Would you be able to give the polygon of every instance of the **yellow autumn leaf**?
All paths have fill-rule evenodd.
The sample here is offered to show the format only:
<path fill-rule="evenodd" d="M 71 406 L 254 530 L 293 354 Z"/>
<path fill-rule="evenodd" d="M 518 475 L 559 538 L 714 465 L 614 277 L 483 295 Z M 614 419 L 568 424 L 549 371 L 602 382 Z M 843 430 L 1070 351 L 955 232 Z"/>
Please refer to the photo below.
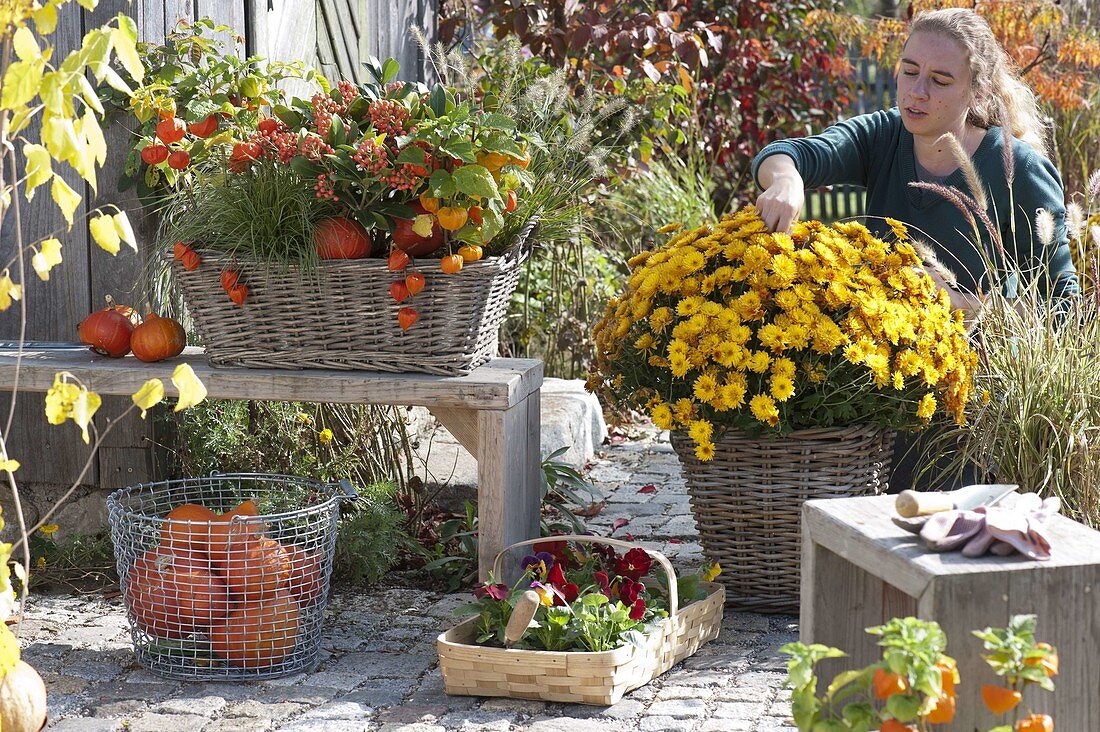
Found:
<path fill-rule="evenodd" d="M 98 0 L 77 0 L 79 5 L 86 10 L 90 11 L 94 11 L 98 4 Z"/>
<path fill-rule="evenodd" d="M 165 388 L 163 382 L 159 379 L 150 379 L 144 383 L 142 387 L 132 396 L 132 401 L 141 411 L 142 420 L 146 417 L 147 410 L 159 403 L 165 398 Z"/>
<path fill-rule="evenodd" d="M 427 238 L 431 236 L 434 224 L 434 216 L 431 214 L 423 214 L 416 217 L 411 228 L 418 235 Z"/>
<path fill-rule="evenodd" d="M 22 285 L 15 283 L 11 280 L 9 270 L 6 268 L 0 276 L 0 311 L 4 311 L 10 308 L 13 300 L 21 300 L 22 296 Z"/>
<path fill-rule="evenodd" d="M 34 10 L 32 14 L 37 29 L 40 35 L 48 35 L 53 33 L 56 28 L 57 22 L 57 9 L 55 5 L 48 3 L 38 9 Z"/>
<path fill-rule="evenodd" d="M 29 143 L 24 145 L 23 151 L 26 162 L 25 167 L 26 176 L 25 191 L 25 196 L 28 201 L 32 200 L 35 188 L 49 181 L 52 175 L 52 160 L 50 154 L 43 146 L 38 144 Z"/>
<path fill-rule="evenodd" d="M 11 473 L 13 473 L 20 468 L 20 463 L 16 460 L 8 458 L 10 459 L 0 460 L 0 471 L 5 471 Z"/>
<path fill-rule="evenodd" d="M 42 55 L 41 51 L 33 32 L 25 25 L 18 28 L 15 32 L 12 38 L 12 45 L 18 58 L 23 61 L 30 61 L 39 59 Z"/>
<path fill-rule="evenodd" d="M 145 71 L 136 47 L 137 37 L 136 25 L 132 19 L 120 12 L 117 16 L 118 27 L 112 31 L 112 38 L 116 55 L 122 65 L 130 74 L 133 79 L 139 83 L 143 80 Z"/>
<path fill-rule="evenodd" d="M 171 379 L 179 394 L 179 398 L 174 409 L 175 412 L 197 405 L 204 400 L 207 394 L 207 390 L 205 386 L 195 373 L 189 364 L 184 363 L 177 366 L 173 372 Z"/>
<path fill-rule="evenodd" d="M 0 94 L 0 109 L 9 109 L 14 110 L 29 102 L 37 95 L 45 65 L 44 60 L 40 58 L 32 61 L 16 61 L 11 63 L 3 77 L 2 90 Z"/>
<path fill-rule="evenodd" d="M 129 246 L 134 252 L 138 251 L 136 239 L 131 225 L 125 212 L 121 211 L 113 216 L 114 226 L 121 240 Z"/>
<path fill-rule="evenodd" d="M 119 253 L 121 239 L 114 222 L 114 218 L 108 214 L 103 214 L 90 220 L 88 226 L 93 239 L 100 248 L 113 255 Z"/>
<path fill-rule="evenodd" d="M 82 429 L 82 437 L 86 444 L 90 442 L 88 427 L 93 416 L 100 406 L 102 401 L 98 394 L 89 390 L 82 385 L 68 381 L 73 376 L 67 372 L 55 373 L 55 384 L 47 392 L 45 409 L 49 424 L 59 425 L 71 418 Z"/>
<path fill-rule="evenodd" d="M 81 120 L 82 124 L 81 127 L 87 146 L 92 152 L 97 163 L 102 166 L 105 162 L 107 157 L 107 147 L 103 132 L 98 120 L 91 109 L 87 109 Z"/>
<path fill-rule="evenodd" d="M 51 188 L 51 194 L 53 199 L 61 210 L 70 228 L 73 223 L 73 216 L 81 201 L 81 196 L 66 183 L 61 176 L 55 173 L 53 178 L 53 182 Z"/>
<path fill-rule="evenodd" d="M 0 678 L 3 678 L 7 673 L 13 669 L 20 659 L 19 644 L 17 638 L 6 624 L 0 620 Z"/>
<path fill-rule="evenodd" d="M 50 272 L 53 267 L 61 264 L 63 260 L 61 254 L 62 244 L 56 237 L 42 241 L 40 245 L 40 249 L 32 258 L 32 266 L 41 280 L 48 281 L 50 276 Z"/>

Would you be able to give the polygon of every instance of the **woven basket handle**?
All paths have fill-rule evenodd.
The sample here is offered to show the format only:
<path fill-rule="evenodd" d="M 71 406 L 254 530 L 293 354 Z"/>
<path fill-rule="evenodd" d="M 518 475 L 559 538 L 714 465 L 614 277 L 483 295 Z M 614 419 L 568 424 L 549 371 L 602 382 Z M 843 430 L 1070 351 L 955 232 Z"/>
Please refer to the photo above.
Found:
<path fill-rule="evenodd" d="M 627 550 L 637 548 L 643 549 L 650 557 L 658 562 L 664 571 L 668 580 L 669 600 L 669 617 L 674 618 L 678 612 L 678 585 L 675 572 L 670 562 L 663 553 L 617 539 L 586 535 L 556 535 L 551 537 L 545 537 L 517 542 L 503 549 L 496 555 L 493 565 L 493 577 L 500 577 L 500 564 L 503 557 L 509 550 L 541 543 L 563 541 L 572 541 L 588 544 L 605 544 Z"/>

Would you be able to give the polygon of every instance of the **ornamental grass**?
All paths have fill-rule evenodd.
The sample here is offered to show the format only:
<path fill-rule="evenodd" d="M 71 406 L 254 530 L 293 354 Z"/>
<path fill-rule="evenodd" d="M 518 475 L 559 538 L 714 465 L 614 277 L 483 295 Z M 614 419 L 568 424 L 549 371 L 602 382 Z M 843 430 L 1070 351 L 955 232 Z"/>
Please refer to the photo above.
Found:
<path fill-rule="evenodd" d="M 901 430 L 920 430 L 936 419 L 963 423 L 977 357 L 969 345 L 962 313 L 951 309 L 949 298 L 926 273 L 902 223 L 888 220 L 895 240 L 879 240 L 859 223 L 798 222 L 790 234 L 769 233 L 752 205 L 714 224 L 674 234 L 662 247 L 632 257 L 626 292 L 611 301 L 595 330 L 597 359 L 587 387 L 617 405 L 645 410 L 659 428 L 684 431 L 693 439 L 699 460 L 712 459 L 715 441 L 729 428 L 754 436 L 785 435 L 800 429 L 868 424 Z"/>

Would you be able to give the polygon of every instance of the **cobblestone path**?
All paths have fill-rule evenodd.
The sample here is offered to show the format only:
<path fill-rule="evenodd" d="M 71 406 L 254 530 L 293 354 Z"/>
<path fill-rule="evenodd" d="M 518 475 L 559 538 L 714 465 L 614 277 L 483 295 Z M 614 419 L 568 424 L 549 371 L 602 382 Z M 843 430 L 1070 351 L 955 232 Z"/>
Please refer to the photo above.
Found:
<path fill-rule="evenodd" d="M 33 596 L 21 631 L 25 659 L 39 670 L 48 686 L 50 730 L 80 732 L 243 732 L 274 730 L 289 732 L 445 732 L 468 730 L 547 732 L 607 732 L 623 730 L 706 732 L 794 732 L 788 694 L 782 690 L 786 661 L 777 648 L 797 638 L 796 618 L 727 612 L 720 636 L 677 667 L 608 708 L 520 700 L 446 696 L 435 660 L 434 638 L 455 622 L 450 611 L 467 600 L 467 594 L 443 594 L 389 584 L 364 590 L 336 590 L 330 599 L 320 666 L 311 673 L 263 682 L 184 682 L 161 679 L 140 667 L 134 659 L 121 600 L 62 596 Z M 606 533 L 615 518 L 630 520 L 615 536 L 630 532 L 647 547 L 661 550 L 683 571 L 697 571 L 702 559 L 680 469 L 666 438 L 651 435 L 607 447 L 588 475 L 608 500 L 605 510 L 589 522 L 594 532 Z M 638 490 L 652 483 L 654 492 Z"/>

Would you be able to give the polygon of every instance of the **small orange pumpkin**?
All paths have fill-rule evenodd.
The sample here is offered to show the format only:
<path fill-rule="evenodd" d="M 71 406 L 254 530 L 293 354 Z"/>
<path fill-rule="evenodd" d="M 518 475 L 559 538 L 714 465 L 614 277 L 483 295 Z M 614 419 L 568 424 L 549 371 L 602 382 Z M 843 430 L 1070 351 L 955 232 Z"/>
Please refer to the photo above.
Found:
<path fill-rule="evenodd" d="M 156 362 L 179 355 L 186 345 L 186 335 L 181 325 L 172 318 L 162 317 L 149 313 L 142 324 L 134 328 L 130 341 L 130 347 L 137 358 L 145 362 Z"/>
<path fill-rule="evenodd" d="M 237 607 L 223 623 L 211 628 L 208 634 L 213 652 L 235 666 L 248 669 L 266 668 L 279 664 L 296 647 L 300 618 L 299 603 L 283 588 L 275 595 L 261 602 L 246 603 Z"/>
<path fill-rule="evenodd" d="M 78 327 L 78 333 L 82 343 L 86 344 L 96 353 L 114 358 L 121 358 L 131 351 L 131 342 L 135 324 L 132 319 L 132 309 L 115 305 L 112 298 L 108 295 L 106 308 L 93 312 L 83 319 Z"/>

